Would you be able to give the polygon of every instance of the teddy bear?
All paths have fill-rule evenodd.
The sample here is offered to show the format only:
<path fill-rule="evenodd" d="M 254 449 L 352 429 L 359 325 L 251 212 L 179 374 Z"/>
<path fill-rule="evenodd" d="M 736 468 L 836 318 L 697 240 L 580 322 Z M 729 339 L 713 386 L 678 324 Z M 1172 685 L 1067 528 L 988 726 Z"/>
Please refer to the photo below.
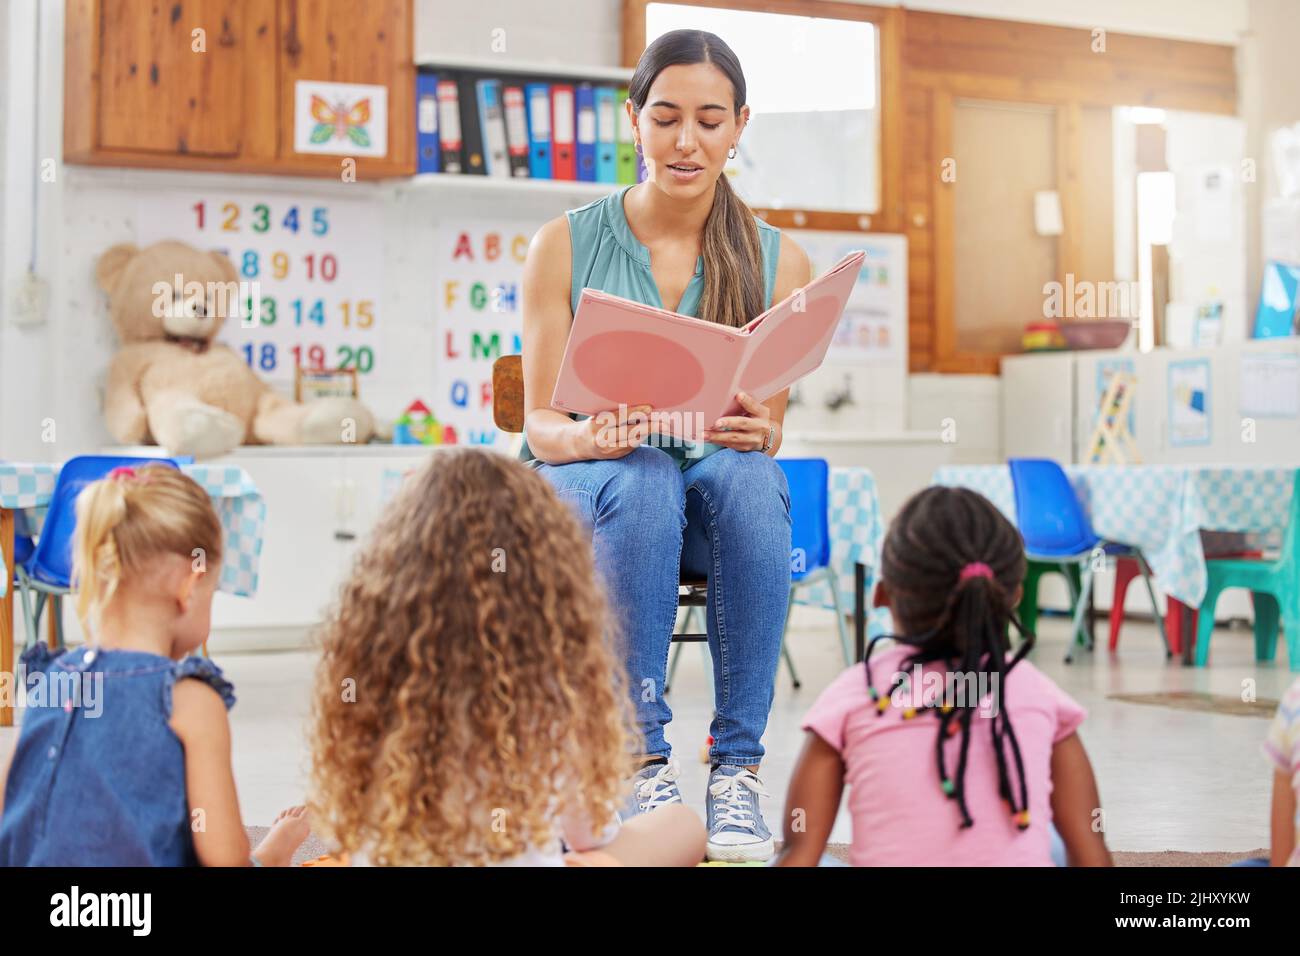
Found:
<path fill-rule="evenodd" d="M 130 243 L 117 244 L 100 255 L 95 268 L 98 285 L 108 294 L 110 315 L 121 345 L 109 366 L 104 404 L 105 423 L 115 439 L 124 444 L 156 443 L 174 454 L 208 458 L 224 454 L 242 444 L 295 444 L 366 443 L 375 432 L 374 415 L 355 398 L 323 398 L 304 405 L 275 391 L 232 349 L 215 341 L 227 315 L 238 315 L 238 275 L 231 261 L 220 253 L 201 251 L 178 241 L 163 241 L 141 249 Z"/>

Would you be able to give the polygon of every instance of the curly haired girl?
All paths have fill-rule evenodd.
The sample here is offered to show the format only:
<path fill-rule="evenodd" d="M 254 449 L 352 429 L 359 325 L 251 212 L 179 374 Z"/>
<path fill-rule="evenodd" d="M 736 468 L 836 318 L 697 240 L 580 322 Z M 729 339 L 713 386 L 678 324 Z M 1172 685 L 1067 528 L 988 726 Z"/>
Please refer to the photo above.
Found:
<path fill-rule="evenodd" d="M 497 453 L 464 449 L 441 452 L 407 482 L 383 515 L 322 631 L 323 652 L 316 683 L 312 741 L 313 825 L 359 865 L 691 865 L 702 859 L 705 835 L 697 814 L 679 805 L 635 818 L 618 829 L 616 813 L 637 745 L 619 656 L 609 644 L 610 619 L 595 578 L 590 543 L 547 482 L 522 465 Z"/>

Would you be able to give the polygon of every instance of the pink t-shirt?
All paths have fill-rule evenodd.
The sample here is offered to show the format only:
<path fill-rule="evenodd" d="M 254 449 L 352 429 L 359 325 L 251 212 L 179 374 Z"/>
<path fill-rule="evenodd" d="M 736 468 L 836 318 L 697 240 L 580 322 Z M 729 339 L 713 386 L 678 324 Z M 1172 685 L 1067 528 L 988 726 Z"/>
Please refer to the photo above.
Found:
<path fill-rule="evenodd" d="M 1052 746 L 1076 731 L 1087 712 L 1027 661 L 1017 664 L 996 697 L 984 696 L 994 689 L 987 682 L 983 689 L 971 682 L 953 687 L 967 695 L 979 693 L 982 709 L 973 716 L 965 780 L 966 801 L 974 826 L 963 830 L 958 802 L 942 792 L 934 750 L 940 722 L 931 712 L 922 711 L 905 720 L 899 697 L 881 715 L 869 696 L 862 663 L 844 672 L 824 690 L 805 718 L 803 728 L 814 732 L 842 755 L 854 833 L 849 857 L 854 866 L 1050 866 L 1051 783 L 1050 766 Z M 1030 827 L 1019 831 L 999 793 L 989 714 L 993 699 L 1005 706 L 1022 754 L 1029 799 Z M 886 694 L 910 648 L 895 644 L 872 653 L 872 674 L 877 692 Z M 919 683 L 914 670 L 907 671 L 921 700 L 934 699 L 947 668 L 933 662 L 922 669 Z M 945 741 L 945 768 L 955 780 L 961 737 L 960 731 Z M 1019 796 L 1019 782 L 1009 744 L 1004 744 L 1014 793 Z"/>

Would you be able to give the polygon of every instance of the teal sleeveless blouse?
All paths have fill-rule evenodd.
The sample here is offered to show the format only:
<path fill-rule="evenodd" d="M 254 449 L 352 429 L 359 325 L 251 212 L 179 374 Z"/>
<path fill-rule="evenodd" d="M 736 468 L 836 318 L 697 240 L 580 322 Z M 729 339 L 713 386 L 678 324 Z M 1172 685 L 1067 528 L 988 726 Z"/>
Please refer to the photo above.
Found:
<path fill-rule="evenodd" d="M 628 185 L 586 205 L 566 212 L 570 231 L 572 256 L 571 293 L 571 311 L 576 314 L 582 288 L 592 288 L 659 308 L 668 308 L 662 301 L 651 269 L 649 251 L 634 235 L 626 218 L 623 201 Z M 764 287 L 764 309 L 771 307 L 781 239 L 780 230 L 755 217 L 760 241 Z M 704 286 L 704 261 L 701 255 L 676 309 L 680 314 L 697 317 Z M 663 448 L 685 469 L 723 446 L 707 442 L 678 443 Z M 525 436 L 519 458 L 525 461 L 534 459 Z"/>

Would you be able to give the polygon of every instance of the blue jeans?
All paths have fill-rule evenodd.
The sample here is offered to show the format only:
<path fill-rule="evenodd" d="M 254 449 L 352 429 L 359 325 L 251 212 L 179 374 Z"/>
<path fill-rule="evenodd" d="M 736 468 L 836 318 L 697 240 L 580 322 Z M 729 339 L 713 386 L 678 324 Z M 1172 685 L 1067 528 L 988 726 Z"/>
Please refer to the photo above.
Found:
<path fill-rule="evenodd" d="M 533 463 L 592 534 L 595 563 L 620 633 L 635 707 L 648 756 L 670 756 L 664 730 L 673 715 L 663 695 L 671 635 L 675 623 L 680 575 L 707 577 L 707 632 L 714 665 L 715 714 L 712 724 L 711 762 L 742 766 L 757 765 L 765 753 L 761 741 L 771 706 L 788 601 L 790 579 L 791 522 L 788 485 L 781 467 L 767 454 L 722 449 L 693 462 L 684 473 L 676 461 L 660 448 L 642 446 L 621 459 L 580 461 L 561 465 Z"/>

